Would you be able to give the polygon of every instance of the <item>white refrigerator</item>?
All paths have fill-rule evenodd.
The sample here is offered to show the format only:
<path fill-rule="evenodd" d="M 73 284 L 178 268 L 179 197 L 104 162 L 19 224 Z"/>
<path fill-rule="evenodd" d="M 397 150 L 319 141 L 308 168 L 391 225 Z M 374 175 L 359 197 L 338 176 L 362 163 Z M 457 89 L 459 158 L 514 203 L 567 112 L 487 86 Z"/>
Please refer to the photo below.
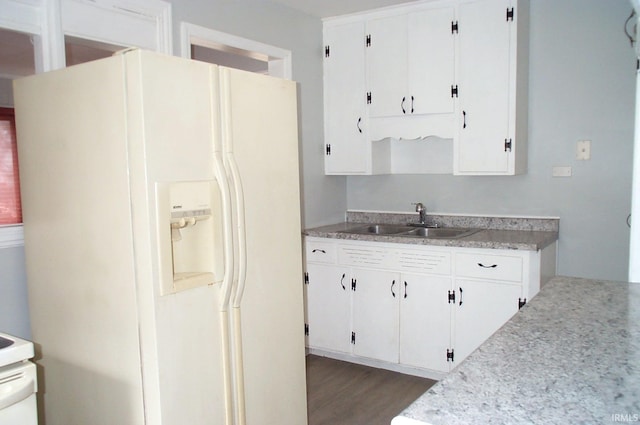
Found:
<path fill-rule="evenodd" d="M 30 316 L 40 382 L 39 407 L 47 425 L 219 425 L 306 425 L 306 397 L 296 87 L 294 82 L 140 50 L 129 50 L 105 59 L 14 81 Z"/>

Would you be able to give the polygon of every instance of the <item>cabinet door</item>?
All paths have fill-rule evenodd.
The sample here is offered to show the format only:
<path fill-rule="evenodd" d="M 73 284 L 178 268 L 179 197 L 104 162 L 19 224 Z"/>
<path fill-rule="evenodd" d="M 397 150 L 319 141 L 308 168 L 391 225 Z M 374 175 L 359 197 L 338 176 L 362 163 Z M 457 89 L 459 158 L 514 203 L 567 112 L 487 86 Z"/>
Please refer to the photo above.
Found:
<path fill-rule="evenodd" d="M 399 324 L 400 274 L 375 270 L 353 269 L 353 275 L 356 280 L 356 287 L 353 293 L 353 330 L 355 338 L 353 349 L 353 353 L 360 356 L 396 363 L 398 362 Z"/>
<path fill-rule="evenodd" d="M 519 310 L 519 299 L 521 295 L 521 285 L 477 280 L 457 280 L 454 288 L 456 295 L 454 310 L 454 364 L 458 364 L 478 347 L 514 315 Z"/>
<path fill-rule="evenodd" d="M 448 303 L 447 295 L 451 288 L 451 279 L 447 277 L 405 274 L 401 276 L 400 321 L 400 364 L 431 369 L 444 372 L 449 372 L 449 364 L 446 358 L 446 350 L 451 348 L 451 311 L 452 305 Z"/>
<path fill-rule="evenodd" d="M 350 300 L 351 294 L 349 269 L 344 267 L 314 264 L 307 264 L 308 281 L 307 288 L 307 314 L 309 330 L 308 343 L 310 347 L 346 353 L 350 351 L 351 326 L 350 317 Z"/>
<path fill-rule="evenodd" d="M 407 114 L 410 102 L 407 98 L 407 71 L 408 67 L 407 40 L 407 15 L 398 15 L 371 20 L 367 24 L 367 40 L 366 57 L 368 84 L 371 99 L 369 107 L 369 117 L 397 116 Z"/>
<path fill-rule="evenodd" d="M 412 114 L 454 113 L 454 100 L 451 94 L 451 87 L 454 81 L 455 46 L 451 26 L 454 16 L 454 8 L 440 8 L 420 11 L 408 14 L 408 79 L 409 84 L 407 103 Z"/>
<path fill-rule="evenodd" d="M 325 47 L 324 74 L 325 160 L 325 174 L 362 174 L 368 172 L 370 155 L 367 143 L 366 93 L 365 80 L 364 23 L 356 22 L 337 26 L 325 27 L 324 33 Z"/>
<path fill-rule="evenodd" d="M 418 11 L 405 14 L 370 20 L 367 25 L 368 45 L 366 52 L 368 85 L 371 96 L 369 111 L 370 117 L 384 117 L 416 114 L 453 113 L 454 102 L 450 92 L 454 77 L 454 38 L 451 32 L 451 24 L 454 14 L 453 8 L 439 8 Z"/>
<path fill-rule="evenodd" d="M 508 174 L 513 157 L 512 152 L 505 147 L 505 139 L 513 138 L 509 133 L 509 118 L 510 104 L 510 78 L 515 78 L 510 72 L 511 66 L 510 39 L 515 27 L 515 22 L 506 20 L 506 11 L 510 4 L 510 0 L 481 0 L 461 3 L 459 7 L 459 42 L 458 83 L 459 95 L 457 115 L 457 137 L 454 153 L 454 171 L 459 174 Z"/>

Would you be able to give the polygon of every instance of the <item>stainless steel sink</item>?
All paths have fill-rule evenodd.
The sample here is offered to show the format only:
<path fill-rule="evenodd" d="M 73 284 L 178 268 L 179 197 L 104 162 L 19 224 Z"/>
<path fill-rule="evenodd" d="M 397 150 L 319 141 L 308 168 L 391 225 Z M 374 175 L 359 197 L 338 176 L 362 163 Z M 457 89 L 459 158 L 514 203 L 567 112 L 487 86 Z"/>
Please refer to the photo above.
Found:
<path fill-rule="evenodd" d="M 409 225 L 379 224 L 371 224 L 343 231 L 340 233 L 379 235 L 389 235 L 426 238 L 441 239 L 454 239 L 464 237 L 476 233 L 480 229 L 456 228 L 432 227 L 417 227 Z"/>
<path fill-rule="evenodd" d="M 406 232 L 412 229 L 411 227 L 402 225 L 380 224 L 373 224 L 360 227 L 345 231 L 342 233 L 362 234 L 385 235 L 392 235 L 401 233 Z"/>
<path fill-rule="evenodd" d="M 480 230 L 478 229 L 456 228 L 420 227 L 404 233 L 403 232 L 403 236 L 408 236 L 430 238 L 438 238 L 442 239 L 445 238 L 452 239 L 464 237 L 470 235 Z"/>

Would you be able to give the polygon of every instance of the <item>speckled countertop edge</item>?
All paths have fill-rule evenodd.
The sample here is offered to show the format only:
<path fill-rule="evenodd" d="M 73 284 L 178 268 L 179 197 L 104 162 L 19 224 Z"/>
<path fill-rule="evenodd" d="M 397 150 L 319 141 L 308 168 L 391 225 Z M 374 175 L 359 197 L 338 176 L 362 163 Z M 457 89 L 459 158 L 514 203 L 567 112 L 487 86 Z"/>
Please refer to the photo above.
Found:
<path fill-rule="evenodd" d="M 400 416 L 434 425 L 455 424 L 563 424 L 567 422 L 587 424 L 620 422 L 626 417 L 640 418 L 640 284 L 564 277 L 554 277 L 522 310 L 448 375 L 402 412 Z"/>
<path fill-rule="evenodd" d="M 377 235 L 344 233 L 364 224 L 378 223 L 393 224 L 406 224 L 416 221 L 416 214 L 353 212 L 347 212 L 347 221 L 330 225 L 304 230 L 306 236 L 362 241 L 369 241 L 423 245 L 478 248 L 524 250 L 538 251 L 555 242 L 558 238 L 559 219 L 531 218 L 514 218 L 459 216 L 429 215 L 427 219 L 428 224 L 440 227 L 472 228 L 481 230 L 468 236 L 452 239 L 421 238 L 398 235 Z"/>

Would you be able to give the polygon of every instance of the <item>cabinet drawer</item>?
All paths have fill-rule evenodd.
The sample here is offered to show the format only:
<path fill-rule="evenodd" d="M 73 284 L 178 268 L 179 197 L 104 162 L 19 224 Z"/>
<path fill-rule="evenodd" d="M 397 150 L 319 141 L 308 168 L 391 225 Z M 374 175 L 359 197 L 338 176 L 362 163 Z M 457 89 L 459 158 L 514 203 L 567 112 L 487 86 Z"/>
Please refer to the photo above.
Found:
<path fill-rule="evenodd" d="M 474 253 L 458 253 L 456 256 L 456 275 L 459 277 L 468 277 L 502 281 L 522 282 L 523 276 L 523 258 L 519 256 L 489 255 Z"/>
<path fill-rule="evenodd" d="M 440 274 L 451 275 L 451 256 L 450 252 L 422 250 L 414 250 L 404 249 L 397 252 L 397 269 L 402 272 L 417 273 Z"/>
<path fill-rule="evenodd" d="M 311 240 L 312 241 L 306 240 L 306 247 L 305 253 L 307 262 L 335 264 L 336 260 L 336 247 L 335 243 L 319 241 Z"/>

